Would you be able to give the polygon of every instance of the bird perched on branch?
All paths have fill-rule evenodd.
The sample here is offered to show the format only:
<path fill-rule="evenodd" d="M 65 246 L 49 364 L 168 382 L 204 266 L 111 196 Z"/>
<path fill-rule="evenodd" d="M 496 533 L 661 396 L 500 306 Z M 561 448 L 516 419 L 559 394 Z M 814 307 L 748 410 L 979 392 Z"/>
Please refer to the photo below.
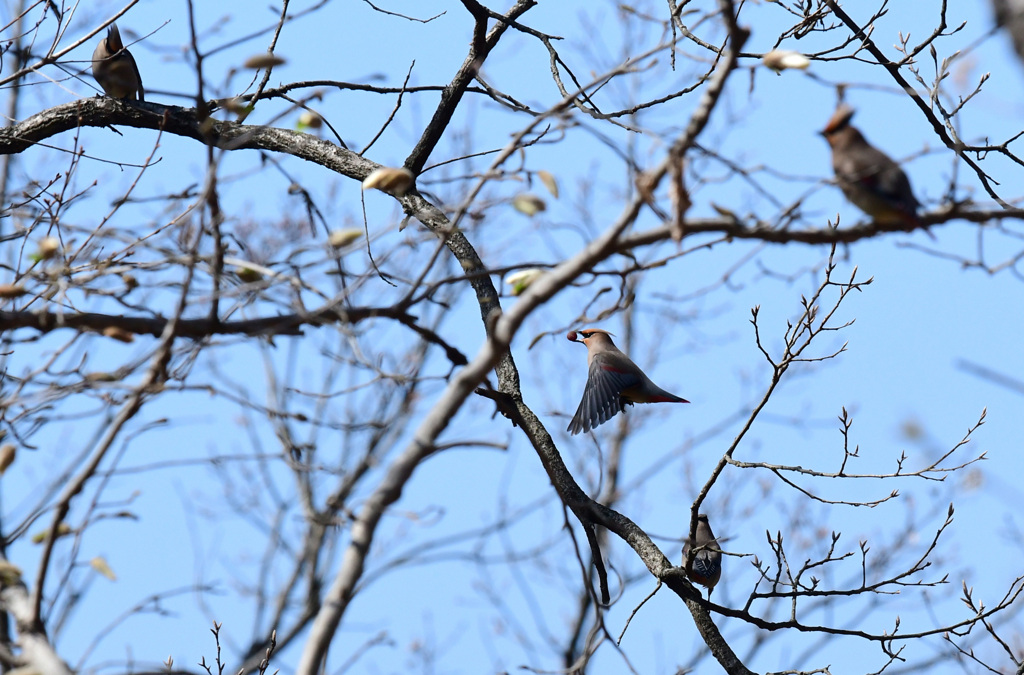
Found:
<path fill-rule="evenodd" d="M 624 412 L 626 404 L 662 402 L 688 403 L 688 401 L 663 390 L 656 385 L 623 353 L 615 346 L 608 331 L 600 329 L 588 328 L 578 332 L 570 331 L 566 338 L 587 345 L 589 370 L 588 379 L 581 402 L 567 429 L 574 435 L 589 431 L 607 421 L 617 413 Z"/>
<path fill-rule="evenodd" d="M 1024 61 L 1024 0 L 992 0 L 993 7 L 997 26 L 1005 28 L 1009 34 L 1019 57 Z"/>
<path fill-rule="evenodd" d="M 92 60 L 92 69 L 94 77 L 108 96 L 118 99 L 127 99 L 144 101 L 144 90 L 140 73 L 134 58 L 124 46 L 116 24 L 110 24 L 106 37 L 102 39 L 95 49 Z"/>
<path fill-rule="evenodd" d="M 687 577 L 693 582 L 707 587 L 709 600 L 714 587 L 720 579 L 722 570 L 722 552 L 709 524 L 707 515 L 702 513 L 698 516 L 692 565 L 687 566 L 691 545 L 689 541 L 683 546 L 683 562 L 686 569 Z"/>
<path fill-rule="evenodd" d="M 869 143 L 858 129 L 849 124 L 855 110 L 847 105 L 840 105 L 821 133 L 830 145 L 832 152 L 832 164 L 839 187 L 849 200 L 877 222 L 885 224 L 902 224 L 908 231 L 922 226 L 917 213 L 920 205 L 913 192 L 908 177 L 895 161 Z"/>

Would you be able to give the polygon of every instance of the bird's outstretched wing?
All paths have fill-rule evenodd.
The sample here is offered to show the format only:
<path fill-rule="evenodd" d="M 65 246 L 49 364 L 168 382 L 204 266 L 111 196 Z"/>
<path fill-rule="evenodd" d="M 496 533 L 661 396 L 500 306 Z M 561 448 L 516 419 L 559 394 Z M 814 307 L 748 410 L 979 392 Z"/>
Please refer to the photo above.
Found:
<path fill-rule="evenodd" d="M 587 384 L 580 404 L 567 429 L 574 435 L 588 431 L 602 424 L 618 413 L 624 411 L 627 401 L 620 396 L 623 390 L 642 384 L 641 378 L 634 372 L 621 370 L 599 355 L 591 361 Z"/>

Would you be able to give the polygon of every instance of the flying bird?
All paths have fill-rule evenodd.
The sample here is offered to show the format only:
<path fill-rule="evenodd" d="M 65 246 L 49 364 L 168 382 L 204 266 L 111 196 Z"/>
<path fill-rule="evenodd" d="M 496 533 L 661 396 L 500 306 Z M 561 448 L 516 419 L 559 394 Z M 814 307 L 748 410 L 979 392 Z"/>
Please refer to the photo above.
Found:
<path fill-rule="evenodd" d="M 124 46 L 116 24 L 110 24 L 106 37 L 102 39 L 95 49 L 92 60 L 92 69 L 94 77 L 108 96 L 118 99 L 127 99 L 144 101 L 144 90 L 140 73 L 134 58 Z"/>
<path fill-rule="evenodd" d="M 692 565 L 691 569 L 687 569 L 687 576 L 693 582 L 707 587 L 709 600 L 714 587 L 720 579 L 722 570 L 722 554 L 721 549 L 712 531 L 706 514 L 700 513 L 698 517 Z M 691 550 L 690 541 L 683 546 L 683 560 L 685 566 Z"/>
<path fill-rule="evenodd" d="M 567 429 L 573 435 L 589 431 L 607 421 L 617 413 L 624 412 L 626 404 L 664 402 L 688 403 L 689 402 L 658 387 L 623 353 L 615 346 L 608 331 L 589 327 L 578 332 L 570 331 L 566 336 L 570 341 L 582 343 L 587 346 L 589 370 L 588 379 L 581 402 Z"/>
<path fill-rule="evenodd" d="M 895 161 L 867 141 L 861 132 L 849 124 L 855 110 L 847 105 L 840 105 L 821 133 L 830 145 L 832 152 L 832 164 L 838 184 L 847 199 L 876 221 L 885 224 L 902 224 L 908 231 L 923 226 L 917 214 L 920 205 L 912 190 L 908 177 Z"/>

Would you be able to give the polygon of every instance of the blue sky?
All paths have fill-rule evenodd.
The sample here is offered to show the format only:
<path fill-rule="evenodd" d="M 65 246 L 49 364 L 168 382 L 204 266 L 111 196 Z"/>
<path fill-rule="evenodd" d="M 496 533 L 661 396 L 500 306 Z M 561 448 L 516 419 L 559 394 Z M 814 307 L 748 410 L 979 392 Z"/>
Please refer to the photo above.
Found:
<path fill-rule="evenodd" d="M 1019 251 L 1017 235 L 955 221 L 926 235 L 893 235 L 839 249 L 839 276 L 875 280 L 845 301 L 838 315 L 855 324 L 814 344 L 815 355 L 849 344 L 837 359 L 793 369 L 736 453 L 737 459 L 835 470 L 842 456 L 837 417 L 844 407 L 855 417 L 850 437 L 861 449 L 854 469 L 890 471 L 903 451 L 911 468 L 953 446 L 987 409 L 986 421 L 962 456 L 986 453 L 987 460 L 944 481 L 808 481 L 831 498 L 870 500 L 900 489 L 900 498 L 877 508 L 826 507 L 808 502 L 763 471 L 726 469 L 707 503 L 717 533 L 733 553 L 714 601 L 740 607 L 757 579 L 750 557 L 771 560 L 765 534 L 783 530 L 794 564 L 818 554 L 833 530 L 849 551 L 866 538 L 876 553 L 911 519 L 910 554 L 920 552 L 955 501 L 957 518 L 940 545 L 933 578 L 949 571 L 951 584 L 921 595 L 911 588 L 864 619 L 848 606 L 807 615 L 806 620 L 883 631 L 899 614 L 907 631 L 965 615 L 956 596 L 963 581 L 991 606 L 1019 573 L 1020 542 L 1006 533 L 1019 525 L 1019 393 L 972 375 L 965 362 L 1024 379 L 1020 278 L 960 264 L 950 256 L 976 257 L 979 245 L 992 266 Z M 381 530 L 368 572 L 372 581 L 352 605 L 329 656 L 333 673 L 367 640 L 386 630 L 392 642 L 371 648 L 350 672 L 482 672 L 559 666 L 553 656 L 573 610 L 580 571 L 548 480 L 526 440 L 480 400 L 462 410 L 442 440 L 508 442 L 507 451 L 475 448 L 443 451 L 420 468 Z M 182 668 L 214 654 L 209 621 L 222 621 L 228 647 L 243 648 L 254 637 L 251 586 L 259 570 L 262 535 L 244 516 L 264 513 L 266 489 L 228 462 L 249 513 L 225 514 L 222 475 L 206 466 L 208 457 L 281 452 L 269 424 L 245 419 L 234 404 L 201 388 L 228 378 L 263 402 L 266 364 L 255 347 L 224 341 L 189 376 L 193 390 L 167 395 L 133 422 L 121 469 L 183 461 L 182 467 L 116 475 L 102 500 L 128 500 L 139 521 L 101 521 L 82 541 L 81 561 L 102 554 L 119 575 L 114 583 L 99 578 L 57 639 L 61 653 L 74 665 L 100 627 L 154 592 L 210 582 L 218 591 L 204 597 L 188 592 L 160 603 L 169 615 L 143 614 L 117 627 L 89 654 L 87 668 L 116 671 L 125 657 L 153 664 L 171 655 Z M 642 481 L 619 506 L 677 559 L 690 502 L 741 425 L 734 418 L 759 399 L 769 380 L 766 362 L 754 344 L 749 310 L 758 305 L 765 345 L 778 351 L 782 331 L 820 281 L 826 248 L 731 242 L 682 257 L 643 276 L 636 303 L 638 335 L 630 354 L 658 384 L 692 401 L 689 405 L 633 407 L 627 416 L 644 422 L 625 449 L 622 481 Z M 777 77 L 748 58 L 730 82 L 722 107 L 699 141 L 744 167 L 783 205 L 810 191 L 801 224 L 818 228 L 838 213 L 845 224 L 862 218 L 832 185 L 827 145 L 817 134 L 835 105 L 834 83 L 851 82 L 846 94 L 868 139 L 905 164 L 921 202 L 935 209 L 954 170 L 962 177 L 959 197 L 988 202 L 975 179 L 937 140 L 926 121 L 878 66 L 824 61 Z M 528 170 L 549 170 L 560 182 L 558 200 L 517 180 L 494 181 L 484 219 L 466 229 L 490 266 L 558 262 L 614 221 L 629 186 L 627 171 L 601 136 L 654 166 L 697 102 L 691 94 L 628 121 L 646 130 L 641 135 L 577 115 L 563 142 L 531 147 L 523 159 Z M 442 17 L 425 24 L 380 16 L 364 3 L 335 3 L 285 29 L 277 50 L 289 63 L 275 70 L 271 84 L 326 78 L 398 86 L 415 60 L 410 85 L 446 83 L 464 58 L 471 25 L 460 4 L 425 1 L 387 5 L 392 11 Z M 584 350 L 564 339 L 564 331 L 609 277 L 565 290 L 529 319 L 513 344 L 528 404 L 543 417 L 581 486 L 597 491 L 613 423 L 600 428 L 593 439 L 563 433 L 585 381 Z M 984 2 L 951 1 L 948 24 L 967 28 L 936 43 L 942 56 L 962 49 L 946 88 L 965 97 L 985 71 L 992 77 L 958 120 L 965 140 L 1003 140 L 1021 129 L 1023 69 L 1001 36 L 985 38 L 992 24 Z M 656 30 L 629 28 L 612 3 L 545 2 L 527 15 L 530 27 L 566 37 L 559 45 L 583 80 L 661 42 Z M 196 81 L 180 48 L 188 39 L 185 4 L 143 1 L 118 22 L 124 37 L 152 34 L 133 48 L 152 102 L 184 104 Z M 738 621 L 718 618 L 718 624 L 748 666 L 756 670 L 825 667 L 836 673 L 876 671 L 884 662 L 876 646 L 845 639 L 820 646 L 805 635 L 780 635 L 755 648 L 759 633 Z M 670 672 L 685 662 L 715 672 L 683 607 L 664 589 L 634 617 L 622 647 L 638 673 Z M 232 231 L 254 226 L 260 237 L 284 214 L 303 212 L 282 174 L 262 168 L 255 152 L 235 152 L 222 158 L 223 198 Z M 63 423 L 39 436 L 39 454 L 23 454 L 2 485 L 5 522 L 18 521 L 36 501 L 40 483 L 104 423 L 95 419 Z M 557 102 L 543 48 L 532 38 L 510 34 L 483 69 L 490 84 L 542 110 Z M 470 97 L 428 166 L 473 150 L 499 148 L 529 120 Z M 712 159 L 696 159 L 691 216 L 713 216 L 717 205 L 770 220 L 779 209 Z M 392 270 L 420 269 L 435 244 L 415 225 L 399 234 L 400 212 L 384 194 L 365 194 L 376 253 L 395 248 Z M 355 150 L 364 147 L 394 105 L 393 97 L 329 92 L 315 104 Z M 163 163 L 145 175 L 135 196 L 159 197 L 203 180 L 206 151 L 191 140 L 163 136 L 157 154 Z M 278 9 L 245 2 L 200 3 L 197 24 L 207 50 L 274 23 Z M 297 160 L 281 160 L 323 206 L 331 227 L 360 226 L 359 185 Z M 319 350 L 339 345 L 337 333 L 309 329 L 302 340 L 280 339 L 268 362 L 300 389 L 316 391 L 325 377 Z M 682 57 L 673 73 L 663 52 L 652 67 L 607 86 L 598 101 L 610 108 L 677 89 L 700 69 Z M 386 165 L 400 165 L 430 118 L 436 94 L 410 94 L 369 158 Z M 138 172 L 90 160 L 73 179 L 87 194 L 73 214 L 78 224 L 101 218 Z M 83 129 L 79 137 L 91 156 L 137 164 L 154 149 L 151 130 Z M 890 56 L 901 29 L 917 40 L 931 31 L 939 2 L 893 3 L 872 36 Z M 521 509 L 529 514 L 506 532 L 437 549 L 420 564 L 379 576 L 389 560 Z M 228 72 L 265 48 L 265 36 L 219 53 L 204 63 L 213 95 L 240 90 L 248 75 Z M 440 332 L 469 356 L 482 344 L 482 327 L 470 292 L 455 305 Z M 767 51 L 785 22 L 778 5 L 744 4 L 741 22 L 752 27 L 750 52 Z M 176 215 L 155 200 L 122 208 L 112 225 L 136 236 Z M 130 345 L 85 341 L 96 371 L 148 354 L 154 343 L 144 338 Z M 87 74 L 82 82 L 34 87 L 22 111 L 95 94 Z M 425 172 L 419 185 L 453 199 L 461 193 L 444 179 L 487 168 L 487 157 Z M 606 615 L 614 636 L 654 583 L 649 579 L 630 585 Z M 70 338 L 59 332 L 19 349 L 8 365 L 17 372 Z M 1020 168 L 994 156 L 985 161 L 1007 199 L 1020 196 Z M 549 210 L 530 220 L 506 203 L 526 188 L 545 197 Z M 634 554 L 615 540 L 605 552 L 615 573 L 643 576 Z M 64 165 L 64 154 L 40 147 L 20 157 L 23 173 Z M 117 9 L 100 2 L 74 18 L 70 41 Z M 781 45 L 809 53 L 839 40 L 841 29 Z M 604 646 L 591 672 L 626 672 L 621 655 Z M 40 548 L 19 541 L 10 558 L 25 569 L 34 569 Z M 306 261 L 322 256 L 323 232 L 296 244 Z M 268 124 L 285 106 L 260 106 L 249 121 Z M 346 438 L 316 435 L 322 453 L 343 449 Z M 286 496 L 293 489 L 282 467 L 269 478 Z M 525 559 L 508 569 L 489 562 L 513 551 Z M 831 572 L 834 583 L 857 577 L 855 564 Z M 299 653 L 292 647 L 275 664 L 287 673 Z M 363 250 L 345 256 L 354 269 L 368 269 Z M 675 252 L 663 247 L 637 253 L 645 261 Z M 370 285 L 361 298 L 389 297 L 389 289 Z M 88 44 L 73 56 L 85 68 L 93 46 Z M 1008 667 L 989 642 L 978 651 Z M 342 400 L 338 410 L 355 414 L 361 401 Z M 909 647 L 922 659 L 941 643 Z M 930 78 L 934 67 L 922 53 L 921 76 Z M 426 386 L 427 406 L 444 384 Z M 618 317 L 600 324 L 621 335 Z M 272 123 L 294 129 L 296 114 Z M 440 376 L 448 370 L 439 359 L 428 371 Z M 708 26 L 700 34 L 718 40 L 720 29 Z M 649 211 L 637 227 L 656 224 Z M 846 7 L 860 21 L 866 8 Z M 70 133 L 53 141 L 67 149 Z"/>

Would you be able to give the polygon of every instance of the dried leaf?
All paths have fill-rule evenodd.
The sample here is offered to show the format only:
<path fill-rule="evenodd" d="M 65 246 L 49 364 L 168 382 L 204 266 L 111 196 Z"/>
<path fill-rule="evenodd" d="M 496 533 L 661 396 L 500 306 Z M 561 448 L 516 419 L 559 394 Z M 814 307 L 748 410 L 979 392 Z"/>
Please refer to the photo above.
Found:
<path fill-rule="evenodd" d="M 27 290 L 20 284 L 0 284 L 0 298 L 15 298 L 27 294 Z"/>
<path fill-rule="evenodd" d="M 239 97 L 234 97 L 223 101 L 223 106 L 226 111 L 236 114 L 247 114 L 254 109 L 252 104 L 244 99 Z"/>
<path fill-rule="evenodd" d="M 241 281 L 245 283 L 254 283 L 263 279 L 263 275 L 257 270 L 251 267 L 246 266 L 237 266 L 235 271 Z"/>
<path fill-rule="evenodd" d="M 403 196 L 413 184 L 415 178 L 410 170 L 404 168 L 382 167 L 373 171 L 362 181 L 362 190 L 374 188 L 392 194 L 397 197 Z"/>
<path fill-rule="evenodd" d="M 16 446 L 12 444 L 5 444 L 0 447 L 0 475 L 2 475 L 10 466 L 15 460 L 16 454 Z"/>
<path fill-rule="evenodd" d="M 50 531 L 48 527 L 47 529 L 36 533 L 31 539 L 32 543 L 41 544 L 48 540 Z M 63 522 L 57 526 L 56 537 L 59 538 L 72 533 L 71 526 Z"/>
<path fill-rule="evenodd" d="M 544 170 L 540 170 L 535 173 L 540 181 L 541 181 L 551 194 L 556 200 L 559 196 L 559 191 L 556 179 L 550 172 Z"/>
<path fill-rule="evenodd" d="M 97 572 L 111 581 L 117 581 L 117 576 L 107 562 L 103 557 L 97 556 L 90 561 L 90 566 Z"/>
<path fill-rule="evenodd" d="M 132 343 L 134 340 L 134 334 L 122 328 L 114 326 L 109 326 L 103 329 L 102 334 L 107 337 L 126 343 Z"/>
<path fill-rule="evenodd" d="M 735 220 L 739 220 L 739 219 L 736 213 L 726 207 L 717 204 L 711 201 L 711 206 L 716 212 L 725 217 Z"/>
<path fill-rule="evenodd" d="M 363 236 L 363 230 L 356 228 L 345 228 L 343 229 L 331 231 L 328 238 L 328 242 L 330 246 L 336 249 L 342 248 L 352 243 Z"/>
<path fill-rule="evenodd" d="M 515 209 L 531 217 L 542 211 L 546 210 L 546 203 L 538 196 L 528 193 L 522 193 L 513 197 L 512 204 Z"/>
<path fill-rule="evenodd" d="M 244 62 L 243 67 L 249 69 L 255 69 L 268 68 L 285 64 L 286 60 L 274 54 L 267 53 L 250 57 Z"/>
<path fill-rule="evenodd" d="M 654 205 L 654 196 L 653 192 L 654 186 L 653 176 L 646 172 L 641 172 L 637 174 L 634 182 L 639 194 L 644 202 L 649 205 Z"/>
<path fill-rule="evenodd" d="M 7 560 L 0 560 L 0 582 L 4 586 L 10 586 L 20 582 L 22 575 L 22 570 L 17 566 Z"/>

